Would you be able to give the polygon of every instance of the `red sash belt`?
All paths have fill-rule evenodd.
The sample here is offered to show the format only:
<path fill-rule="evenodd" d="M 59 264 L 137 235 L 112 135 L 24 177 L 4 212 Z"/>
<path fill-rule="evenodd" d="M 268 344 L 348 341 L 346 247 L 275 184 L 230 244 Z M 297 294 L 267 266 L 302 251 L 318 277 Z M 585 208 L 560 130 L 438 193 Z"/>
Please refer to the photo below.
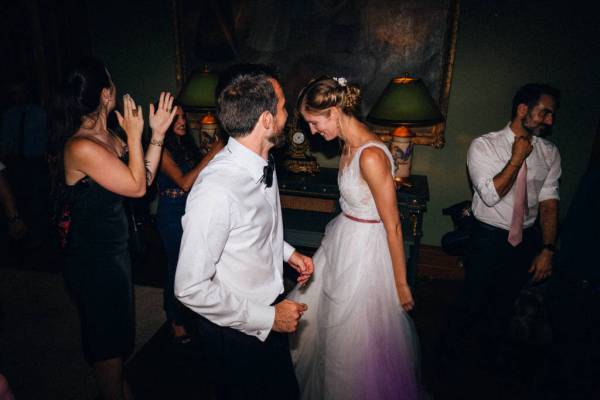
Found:
<path fill-rule="evenodd" d="M 379 223 L 382 221 L 378 220 L 371 220 L 363 219 L 352 216 L 345 213 L 343 213 L 346 217 L 354 221 L 362 223 Z"/>

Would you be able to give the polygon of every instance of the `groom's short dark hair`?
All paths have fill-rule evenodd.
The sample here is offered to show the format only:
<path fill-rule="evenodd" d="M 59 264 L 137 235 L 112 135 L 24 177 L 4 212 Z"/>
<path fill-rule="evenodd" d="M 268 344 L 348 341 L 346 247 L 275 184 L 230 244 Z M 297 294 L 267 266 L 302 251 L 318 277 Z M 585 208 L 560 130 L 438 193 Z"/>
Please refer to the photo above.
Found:
<path fill-rule="evenodd" d="M 217 115 L 224 130 L 233 138 L 245 136 L 253 130 L 261 114 L 266 111 L 276 116 L 277 98 L 273 85 L 270 80 L 277 80 L 274 69 L 270 66 L 259 64 L 236 64 L 221 73 L 216 89 L 217 107 Z"/>

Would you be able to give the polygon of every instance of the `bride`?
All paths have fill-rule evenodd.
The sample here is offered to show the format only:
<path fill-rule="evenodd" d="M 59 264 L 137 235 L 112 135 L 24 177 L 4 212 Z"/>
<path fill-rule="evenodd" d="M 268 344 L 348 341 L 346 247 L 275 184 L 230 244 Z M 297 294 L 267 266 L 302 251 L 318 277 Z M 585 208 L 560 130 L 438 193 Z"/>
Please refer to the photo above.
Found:
<path fill-rule="evenodd" d="M 314 257 L 315 268 L 312 281 L 305 287 L 296 287 L 288 297 L 309 305 L 300 323 L 299 331 L 291 337 L 291 352 L 303 399 L 417 399 L 417 361 L 418 345 L 411 319 L 406 312 L 412 309 L 414 304 L 410 288 L 407 284 L 405 255 L 393 176 L 393 159 L 387 147 L 355 115 L 359 108 L 360 90 L 342 78 L 322 77 L 312 81 L 301 91 L 298 101 L 298 109 L 309 126 L 312 134 L 318 133 L 326 140 L 340 139 L 344 142 L 340 162 L 338 180 L 342 213 L 328 224 L 324 238 Z"/>

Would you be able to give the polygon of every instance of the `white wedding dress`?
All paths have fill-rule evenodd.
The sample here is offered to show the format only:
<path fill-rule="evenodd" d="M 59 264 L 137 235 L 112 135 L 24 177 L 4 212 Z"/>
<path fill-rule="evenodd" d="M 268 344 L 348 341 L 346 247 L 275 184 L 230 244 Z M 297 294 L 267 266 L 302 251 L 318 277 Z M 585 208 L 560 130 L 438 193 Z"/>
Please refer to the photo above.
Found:
<path fill-rule="evenodd" d="M 314 274 L 306 288 L 294 288 L 287 298 L 308 304 L 308 309 L 301 319 L 298 331 L 290 337 L 290 348 L 301 393 L 301 399 L 329 400 L 368 399 L 417 399 L 418 341 L 411 319 L 401 307 L 397 295 L 388 245 L 383 223 L 356 222 L 343 214 L 366 220 L 380 220 L 371 192 L 361 176 L 359 162 L 360 154 L 366 147 L 376 146 L 384 150 L 393 168 L 393 159 L 387 147 L 379 142 L 369 142 L 360 147 L 351 161 L 338 175 L 338 183 L 341 195 L 340 203 L 343 212 L 328 224 L 321 246 L 314 255 Z"/>

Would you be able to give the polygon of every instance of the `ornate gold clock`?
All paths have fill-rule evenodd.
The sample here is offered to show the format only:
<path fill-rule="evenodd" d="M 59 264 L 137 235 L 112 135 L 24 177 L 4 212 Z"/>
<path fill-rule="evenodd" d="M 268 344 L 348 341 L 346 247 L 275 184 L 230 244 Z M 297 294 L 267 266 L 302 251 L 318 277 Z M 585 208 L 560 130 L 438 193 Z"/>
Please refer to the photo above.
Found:
<path fill-rule="evenodd" d="M 285 168 L 291 172 L 296 173 L 306 173 L 315 174 L 319 172 L 319 165 L 314 156 L 309 154 L 310 150 L 309 139 L 306 133 L 298 127 L 298 117 L 294 116 L 292 123 L 288 130 L 287 135 L 288 150 L 284 162 Z"/>

